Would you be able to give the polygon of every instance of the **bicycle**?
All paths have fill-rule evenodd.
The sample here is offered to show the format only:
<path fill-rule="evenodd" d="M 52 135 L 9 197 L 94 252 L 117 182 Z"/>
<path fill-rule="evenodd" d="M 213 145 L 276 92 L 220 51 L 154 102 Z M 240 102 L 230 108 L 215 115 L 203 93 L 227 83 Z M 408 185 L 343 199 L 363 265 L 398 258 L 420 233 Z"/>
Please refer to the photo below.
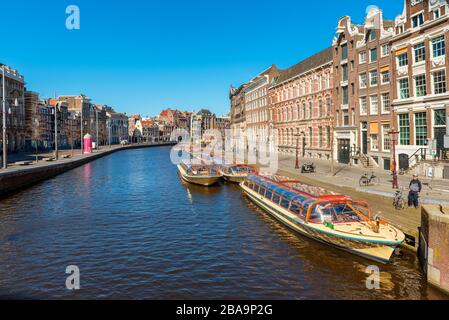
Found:
<path fill-rule="evenodd" d="M 399 190 L 397 191 L 396 192 L 393 201 L 393 205 L 395 209 L 400 211 L 405 209 L 406 205 L 406 202 L 404 197 L 403 190 Z"/>
<path fill-rule="evenodd" d="M 369 175 L 366 173 L 360 178 L 359 183 L 359 185 L 362 187 L 366 187 L 372 185 L 379 184 L 380 182 L 379 178 L 373 173 L 371 173 L 371 176 L 367 176 Z"/>

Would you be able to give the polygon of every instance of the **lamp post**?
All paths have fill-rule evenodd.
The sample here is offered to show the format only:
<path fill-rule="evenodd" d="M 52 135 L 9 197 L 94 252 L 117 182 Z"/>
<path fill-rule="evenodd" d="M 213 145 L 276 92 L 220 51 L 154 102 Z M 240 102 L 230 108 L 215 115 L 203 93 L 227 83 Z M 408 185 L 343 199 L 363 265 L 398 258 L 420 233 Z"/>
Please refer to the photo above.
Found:
<path fill-rule="evenodd" d="M 59 159 L 58 140 L 58 103 L 55 103 L 54 110 L 54 129 L 55 139 L 54 141 L 55 145 L 54 149 L 55 155 L 55 159 L 57 160 Z"/>
<path fill-rule="evenodd" d="M 3 160 L 3 168 L 6 169 L 7 167 L 7 148 L 8 148 L 6 132 L 6 86 L 5 71 L 5 67 L 6 66 L 2 65 L 2 138 Z"/>
<path fill-rule="evenodd" d="M 399 188 L 398 181 L 397 165 L 396 156 L 396 146 L 398 142 L 399 134 L 400 133 L 396 130 L 392 129 L 389 133 L 391 139 L 392 147 L 393 158 L 392 163 L 392 174 L 393 178 L 392 187 L 393 189 L 397 189 Z"/>
<path fill-rule="evenodd" d="M 299 164 L 299 139 L 301 136 L 298 132 L 296 135 L 295 133 L 296 141 L 296 154 L 295 169 L 299 170 L 300 169 Z"/>

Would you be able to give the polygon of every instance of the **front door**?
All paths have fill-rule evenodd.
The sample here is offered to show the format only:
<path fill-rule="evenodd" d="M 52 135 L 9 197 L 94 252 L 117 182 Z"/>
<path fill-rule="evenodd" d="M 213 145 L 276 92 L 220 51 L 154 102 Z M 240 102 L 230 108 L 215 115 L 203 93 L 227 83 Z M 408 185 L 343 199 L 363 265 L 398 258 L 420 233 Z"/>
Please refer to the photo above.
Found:
<path fill-rule="evenodd" d="M 348 139 L 339 139 L 338 142 L 338 162 L 342 164 L 349 164 L 350 162 L 350 140 Z"/>
<path fill-rule="evenodd" d="M 362 144 L 363 148 L 362 153 L 366 155 L 367 153 L 368 155 L 368 132 L 366 131 L 362 131 Z"/>
<path fill-rule="evenodd" d="M 434 128 L 434 136 L 436 141 L 437 147 L 437 155 L 440 156 L 441 151 L 445 150 L 444 149 L 444 138 L 446 134 L 446 128 L 444 127 L 438 127 Z"/>

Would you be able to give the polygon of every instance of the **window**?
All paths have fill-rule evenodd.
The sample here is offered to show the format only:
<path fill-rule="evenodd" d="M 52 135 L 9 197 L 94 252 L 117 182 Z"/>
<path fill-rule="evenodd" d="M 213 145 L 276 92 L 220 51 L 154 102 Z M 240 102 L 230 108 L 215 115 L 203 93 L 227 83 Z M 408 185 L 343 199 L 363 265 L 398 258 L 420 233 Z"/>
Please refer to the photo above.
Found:
<path fill-rule="evenodd" d="M 446 114 L 445 109 L 434 110 L 434 125 L 437 126 L 446 126 Z"/>
<path fill-rule="evenodd" d="M 421 13 L 413 17 L 412 18 L 412 27 L 415 28 L 420 27 L 423 23 L 424 25 L 424 15 L 425 14 Z"/>
<path fill-rule="evenodd" d="M 433 11 L 433 15 L 434 19 L 437 19 L 441 17 L 441 8 L 439 8 Z"/>
<path fill-rule="evenodd" d="M 373 134 L 369 135 L 371 136 L 371 150 L 376 151 L 378 150 L 378 134 Z"/>
<path fill-rule="evenodd" d="M 390 44 L 386 44 L 382 45 L 382 57 L 388 56 L 390 52 Z"/>
<path fill-rule="evenodd" d="M 407 53 L 402 53 L 404 54 L 400 54 L 397 59 L 398 59 L 398 65 L 399 67 L 403 67 L 408 65 L 408 57 Z"/>
<path fill-rule="evenodd" d="M 377 85 L 378 83 L 378 74 L 377 70 L 375 70 L 370 72 L 370 85 L 373 86 Z"/>
<path fill-rule="evenodd" d="M 331 129 L 329 125 L 327 128 L 326 126 L 326 135 L 327 147 L 330 147 L 331 143 Z"/>
<path fill-rule="evenodd" d="M 434 94 L 441 94 L 446 93 L 446 79 L 445 70 L 441 70 L 433 73 L 434 90 Z"/>
<path fill-rule="evenodd" d="M 330 115 L 331 111 L 331 99 L 332 98 L 328 97 L 326 99 L 326 114 L 329 115 Z"/>
<path fill-rule="evenodd" d="M 359 82 L 360 88 L 366 88 L 367 86 L 367 74 L 365 73 L 359 75 Z"/>
<path fill-rule="evenodd" d="M 348 81 L 348 66 L 349 65 L 346 64 L 342 65 L 342 81 Z"/>
<path fill-rule="evenodd" d="M 409 115 L 407 114 L 401 114 L 400 116 L 399 114 L 399 118 L 400 138 L 400 144 L 403 145 L 410 145 L 410 122 Z"/>
<path fill-rule="evenodd" d="M 389 151 L 391 150 L 391 146 L 390 133 L 389 135 L 390 130 L 390 126 L 389 124 L 386 124 L 382 125 L 382 131 L 383 139 L 382 143 L 383 145 L 382 147 L 384 151 Z"/>
<path fill-rule="evenodd" d="M 415 46 L 414 45 L 414 50 L 415 60 L 414 58 L 415 63 L 417 63 L 425 61 L 425 45 L 426 44 L 422 43 Z"/>
<path fill-rule="evenodd" d="M 442 36 L 432 40 L 432 46 L 433 56 L 434 58 L 439 57 L 445 55 L 445 38 L 446 37 Z"/>
<path fill-rule="evenodd" d="M 427 129 L 426 112 L 421 112 L 423 113 L 416 113 L 415 116 L 415 121 L 416 141 L 416 145 L 422 146 L 426 146 L 427 144 Z"/>
<path fill-rule="evenodd" d="M 320 127 L 319 126 L 318 133 L 319 131 L 318 138 L 319 136 L 318 143 L 318 147 L 321 148 L 322 148 L 323 144 L 323 131 L 322 129 L 324 128 Z"/>
<path fill-rule="evenodd" d="M 390 72 L 388 71 L 383 71 L 381 74 L 382 80 L 382 84 L 386 84 L 390 83 Z"/>
<path fill-rule="evenodd" d="M 375 49 L 371 49 L 370 52 L 370 63 L 373 63 L 377 61 L 377 48 L 373 48 Z"/>
<path fill-rule="evenodd" d="M 375 30 L 372 30 L 369 35 L 369 40 L 372 41 L 376 40 L 377 36 L 377 34 Z"/>
<path fill-rule="evenodd" d="M 348 105 L 349 101 L 349 99 L 348 86 L 344 86 L 346 87 L 342 87 L 343 95 L 343 99 L 342 104 L 344 105 Z"/>
<path fill-rule="evenodd" d="M 344 110 L 343 113 L 343 125 L 345 126 L 349 126 L 349 112 L 348 110 Z"/>
<path fill-rule="evenodd" d="M 309 127 L 309 146 L 312 147 L 313 145 L 313 128 L 311 127 Z"/>
<path fill-rule="evenodd" d="M 415 77 L 415 81 L 416 95 L 418 97 L 422 97 L 426 95 L 427 94 L 426 89 L 426 79 L 425 74 L 423 74 Z"/>
<path fill-rule="evenodd" d="M 405 27 L 404 29 L 404 25 L 399 25 L 397 28 L 397 33 L 400 34 L 404 33 Z"/>
<path fill-rule="evenodd" d="M 391 110 L 390 98 L 390 94 L 388 93 L 384 93 L 381 95 L 382 99 L 382 113 L 389 113 Z"/>
<path fill-rule="evenodd" d="M 359 63 L 362 64 L 367 62 L 367 55 L 366 51 L 362 51 L 364 52 L 360 52 L 359 55 Z"/>
<path fill-rule="evenodd" d="M 406 99 L 410 98 L 409 83 L 409 78 L 399 79 L 399 93 L 400 99 Z"/>
<path fill-rule="evenodd" d="M 348 51 L 347 44 L 344 44 L 341 46 L 342 50 L 342 58 L 340 59 L 345 60 L 346 60 L 348 55 Z"/>
<path fill-rule="evenodd" d="M 367 113 L 367 98 L 365 97 L 361 97 L 360 100 L 360 114 L 362 115 L 366 115 Z"/>
<path fill-rule="evenodd" d="M 370 97 L 370 114 L 373 115 L 377 115 L 378 113 L 378 96 L 375 95 Z"/>

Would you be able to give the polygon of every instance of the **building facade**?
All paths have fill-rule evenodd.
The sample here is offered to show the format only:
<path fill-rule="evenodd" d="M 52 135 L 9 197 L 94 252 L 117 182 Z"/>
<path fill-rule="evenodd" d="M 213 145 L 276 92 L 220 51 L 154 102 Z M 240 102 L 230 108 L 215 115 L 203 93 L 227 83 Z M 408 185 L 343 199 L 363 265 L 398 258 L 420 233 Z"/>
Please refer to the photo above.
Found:
<path fill-rule="evenodd" d="M 338 22 L 337 33 L 333 43 L 334 53 L 333 63 L 334 67 L 334 106 L 335 125 L 334 144 L 334 157 L 341 163 L 349 163 L 362 165 L 366 167 L 380 167 L 389 171 L 392 157 L 391 150 L 390 132 L 392 128 L 391 89 L 391 45 L 390 41 L 394 34 L 394 22 L 383 19 L 382 11 L 373 7 L 369 12 L 363 25 L 356 25 L 352 24 L 350 17 L 344 17 Z"/>
<path fill-rule="evenodd" d="M 0 64 L 0 102 L 3 101 L 3 83 L 5 86 L 6 114 L 7 139 L 6 143 L 2 141 L 2 149 L 5 144 L 9 152 L 16 152 L 23 151 L 26 146 L 26 138 L 27 134 L 25 108 L 25 101 L 24 97 L 25 89 L 25 81 L 23 76 L 16 70 L 6 65 Z M 0 120 L 0 127 L 3 131 L 3 122 Z M 3 77 L 3 71 L 5 76 Z"/>
<path fill-rule="evenodd" d="M 235 88 L 231 86 L 229 95 L 230 101 L 230 126 L 232 133 L 233 137 L 237 136 L 238 132 L 245 132 L 246 128 L 246 123 L 245 112 L 246 108 L 245 103 L 245 92 L 246 84 L 239 86 L 239 88 Z"/>
<path fill-rule="evenodd" d="M 449 7 L 447 1 L 413 0 L 415 1 L 406 1 L 403 13 L 395 19 L 395 35 L 392 40 L 393 55 L 392 64 L 393 75 L 392 79 L 393 107 L 395 112 L 394 123 L 395 128 L 400 132 L 397 150 L 398 164 L 401 169 L 406 169 L 415 165 L 423 158 L 432 159 L 448 159 L 448 154 L 444 144 L 444 137 L 448 134 L 446 129 L 449 112 L 449 82 L 448 78 L 449 68 L 449 58 L 447 52 L 449 44 Z M 435 149 L 435 153 L 431 154 L 431 149 Z"/>
<path fill-rule="evenodd" d="M 333 87 L 332 48 L 329 48 L 297 64 L 286 70 L 281 70 L 279 76 L 274 79 L 269 88 L 269 112 L 274 128 L 277 132 L 279 153 L 283 154 L 294 155 L 298 147 L 301 157 L 325 159 L 331 159 L 331 135 L 333 124 L 331 112 Z"/>
<path fill-rule="evenodd" d="M 274 64 L 270 68 L 264 71 L 248 82 L 244 90 L 245 98 L 245 115 L 246 129 L 245 134 L 247 138 L 255 142 L 268 142 L 270 129 L 273 129 L 273 125 L 270 118 L 269 109 L 269 87 L 273 80 L 279 76 L 279 71 Z M 248 142 L 245 142 L 246 146 L 248 146 Z"/>
<path fill-rule="evenodd" d="M 122 113 L 115 112 L 113 108 L 108 106 L 105 106 L 107 118 L 108 140 L 108 144 L 114 145 L 115 144 L 119 144 L 124 141 L 128 141 L 128 136 L 129 132 L 128 127 L 128 116 Z"/>

